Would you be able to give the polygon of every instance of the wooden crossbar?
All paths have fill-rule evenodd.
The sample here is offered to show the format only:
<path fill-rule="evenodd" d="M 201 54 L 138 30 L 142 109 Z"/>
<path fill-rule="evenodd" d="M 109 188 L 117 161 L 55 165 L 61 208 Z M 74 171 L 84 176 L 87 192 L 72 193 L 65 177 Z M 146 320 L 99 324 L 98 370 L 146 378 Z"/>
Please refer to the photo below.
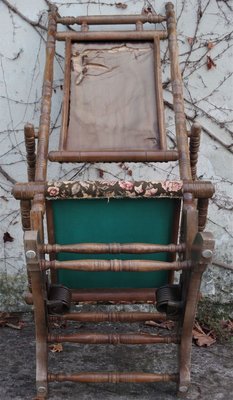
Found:
<path fill-rule="evenodd" d="M 69 244 L 65 245 L 53 244 L 46 244 L 40 247 L 40 251 L 45 254 L 58 253 L 67 253 L 65 252 L 87 254 L 91 253 L 98 254 L 107 253 L 111 254 L 126 253 L 130 253 L 134 254 L 141 253 L 150 253 L 167 252 L 172 253 L 177 252 L 181 252 L 185 251 L 185 243 L 176 245 L 175 244 L 161 245 L 157 244 L 137 243 L 80 243 L 78 244 Z"/>
<path fill-rule="evenodd" d="M 48 335 L 48 342 L 51 343 L 64 343 L 62 342 L 89 344 L 109 344 L 113 345 L 126 344 L 132 345 L 141 344 L 162 344 L 179 343 L 179 339 L 177 335 L 169 336 L 162 336 L 146 334 L 124 334 L 110 333 L 112 334 L 100 333 L 87 332 L 85 333 L 81 333 L 66 335 Z"/>
<path fill-rule="evenodd" d="M 102 288 L 100 289 L 77 289 L 72 291 L 72 302 L 77 303 L 86 303 L 93 302 L 108 303 L 110 302 L 115 304 L 122 303 L 126 304 L 137 303 L 156 303 L 156 288 L 140 288 L 134 289 L 130 288 L 124 289 L 112 288 L 110 289 Z M 33 301 L 32 294 L 28 292 L 24 297 L 27 304 L 32 305 Z"/>
<path fill-rule="evenodd" d="M 81 25 L 85 24 L 92 25 L 105 25 L 118 24 L 116 25 L 123 24 L 135 24 L 139 22 L 144 23 L 160 23 L 166 20 L 166 16 L 147 14 L 149 15 L 105 15 L 87 16 L 69 17 L 71 16 L 63 17 L 57 17 L 56 22 L 65 25 L 75 25 L 73 24 Z"/>
<path fill-rule="evenodd" d="M 85 383 L 125 383 L 129 382 L 134 383 L 141 383 L 166 382 L 170 381 L 177 382 L 178 380 L 178 374 L 163 374 L 145 373 L 133 372 L 125 373 L 111 372 L 107 373 L 85 372 L 74 374 L 56 374 L 48 373 L 48 381 L 50 382 L 54 381 L 61 382 L 67 381 Z"/>
<path fill-rule="evenodd" d="M 164 321 L 167 319 L 166 315 L 161 313 L 143 312 L 111 312 L 107 313 L 101 312 L 81 312 L 77 313 L 69 313 L 61 315 L 54 315 L 49 316 L 49 321 L 55 321 L 59 320 L 66 321 L 90 322 L 118 322 L 122 323 L 127 322 L 133 323 L 131 322 L 150 321 Z"/>
<path fill-rule="evenodd" d="M 72 291 L 72 302 L 90 302 L 88 301 L 96 302 L 100 302 L 105 303 L 103 302 L 120 303 L 143 303 L 156 303 L 156 288 L 139 288 L 135 289 L 129 288 L 125 289 L 113 288 L 108 289 L 104 288 L 99 289 L 77 289 Z"/>
<path fill-rule="evenodd" d="M 56 40 L 60 41 L 64 41 L 68 39 L 72 41 L 92 41 L 96 42 L 104 40 L 105 41 L 117 41 L 130 40 L 128 41 L 135 40 L 154 40 L 155 38 L 162 39 L 167 39 L 167 31 L 165 30 L 162 31 L 148 30 L 146 31 L 93 31 L 79 32 L 75 31 L 57 32 L 56 35 Z"/>
<path fill-rule="evenodd" d="M 178 153 L 176 150 L 156 151 L 133 150 L 111 151 L 66 151 L 50 151 L 48 157 L 50 161 L 55 162 L 94 162 L 155 162 L 159 162 L 178 161 Z"/>
<path fill-rule="evenodd" d="M 15 198 L 21 200 L 32 200 L 37 193 L 51 199 L 62 198 L 64 201 L 64 190 L 65 192 L 65 199 L 70 198 L 79 198 L 78 193 L 73 194 L 72 189 L 77 183 L 80 187 L 80 192 L 84 198 L 107 198 L 111 197 L 120 198 L 132 197 L 137 198 L 147 197 L 144 193 L 140 194 L 136 193 L 135 189 L 137 186 L 144 185 L 145 189 L 151 187 L 158 189 L 148 197 L 152 198 L 160 197 L 179 198 L 183 197 L 184 193 L 192 193 L 195 198 L 207 199 L 212 197 L 215 191 L 214 185 L 208 181 L 188 181 L 184 182 L 180 181 L 136 181 L 132 182 L 131 190 L 121 189 L 125 181 L 110 181 L 109 184 L 100 180 L 98 181 L 63 181 L 41 182 L 16 183 L 13 188 L 12 193 Z M 60 186 L 64 189 L 63 196 L 59 196 L 59 190 Z M 56 193 L 51 192 L 51 187 L 55 189 Z M 167 185 L 169 189 L 165 189 Z M 179 188 L 177 190 L 177 184 Z M 108 190 L 106 191 L 106 185 Z"/>
<path fill-rule="evenodd" d="M 63 269 L 70 270 L 93 271 L 108 271 L 117 272 L 121 271 L 136 272 L 149 272 L 163 270 L 179 270 L 191 268 L 191 262 L 187 261 L 182 261 L 166 262 L 150 260 L 103 260 L 94 259 L 92 260 L 81 260 L 59 261 L 55 260 L 49 261 L 41 260 L 40 263 L 41 270 L 45 270 L 50 269 L 54 270 Z"/>

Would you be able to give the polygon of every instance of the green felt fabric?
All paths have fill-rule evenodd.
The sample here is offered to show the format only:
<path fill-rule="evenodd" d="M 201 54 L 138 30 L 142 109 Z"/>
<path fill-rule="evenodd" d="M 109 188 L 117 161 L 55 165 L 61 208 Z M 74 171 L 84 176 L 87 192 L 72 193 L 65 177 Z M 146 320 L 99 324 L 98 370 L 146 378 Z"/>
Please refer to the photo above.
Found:
<path fill-rule="evenodd" d="M 117 242 L 121 243 L 136 242 L 167 244 L 171 242 L 172 226 L 176 200 L 172 199 L 127 199 L 111 199 L 109 202 L 107 199 L 69 200 L 56 200 L 52 201 L 53 216 L 54 220 L 55 242 L 61 244 L 66 244 L 88 242 L 106 243 Z M 59 282 L 70 288 L 143 288 L 157 287 L 167 283 L 168 272 L 164 271 L 154 272 L 89 272 L 60 270 L 58 274 Z M 92 255 L 63 253 L 58 255 L 58 260 L 89 259 L 93 258 L 100 259 L 151 259 L 165 261 L 169 260 L 169 255 L 164 253 L 154 254 L 96 254 Z"/>

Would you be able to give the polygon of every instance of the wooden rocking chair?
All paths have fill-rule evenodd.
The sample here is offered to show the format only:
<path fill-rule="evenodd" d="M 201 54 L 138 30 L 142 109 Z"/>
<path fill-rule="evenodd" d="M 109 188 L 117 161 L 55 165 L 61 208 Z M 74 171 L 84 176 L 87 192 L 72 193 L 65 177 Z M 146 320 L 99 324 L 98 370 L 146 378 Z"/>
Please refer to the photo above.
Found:
<path fill-rule="evenodd" d="M 27 296 L 27 302 L 34 305 L 36 336 L 36 368 L 37 398 L 45 399 L 48 393 L 48 382 L 56 381 L 95 382 L 177 382 L 180 394 L 187 392 L 190 382 L 190 367 L 192 332 L 202 274 L 211 260 L 214 243 L 211 233 L 203 233 L 207 217 L 208 199 L 215 193 L 211 182 L 197 181 L 196 168 L 201 128 L 196 122 L 189 133 L 186 128 L 181 79 L 179 68 L 175 17 L 172 3 L 166 4 L 166 16 L 152 15 L 59 17 L 55 8 L 51 8 L 49 16 L 47 48 L 40 123 L 38 135 L 31 124 L 25 125 L 25 141 L 27 153 L 29 183 L 16 183 L 13 193 L 21 202 L 22 224 L 25 232 L 24 241 L 30 292 Z M 48 372 L 48 343 L 74 342 L 78 343 L 122 345 L 177 343 L 179 347 L 179 360 L 178 371 L 173 374 L 161 374 L 137 372 L 124 373 L 118 372 L 81 372 L 74 374 Z M 47 181 L 47 160 L 54 162 L 162 162 L 179 161 L 180 180 L 175 181 L 104 181 Z M 175 335 L 161 336 L 147 334 L 83 333 L 55 335 L 50 331 L 49 322 L 56 320 L 90 322 L 134 322 L 151 320 L 158 321 L 168 318 L 176 320 L 178 328 Z M 48 152 L 54 57 L 56 40 L 65 41 L 64 91 L 60 145 L 57 151 Z M 176 130 L 177 150 L 168 150 L 166 142 L 160 63 L 160 40 L 168 39 Z M 158 309 L 154 312 L 70 312 L 71 303 L 88 302 L 153 302 Z M 89 31 L 89 25 L 106 25 L 135 24 L 136 30 Z M 167 30 L 143 30 L 143 24 L 148 22 L 154 24 L 167 22 Z M 81 30 L 57 31 L 57 24 L 81 26 Z M 179 283 L 174 284 L 174 271 L 181 271 Z M 44 239 L 44 221 L 47 227 L 48 244 Z M 35 142 L 38 138 L 37 151 Z"/>

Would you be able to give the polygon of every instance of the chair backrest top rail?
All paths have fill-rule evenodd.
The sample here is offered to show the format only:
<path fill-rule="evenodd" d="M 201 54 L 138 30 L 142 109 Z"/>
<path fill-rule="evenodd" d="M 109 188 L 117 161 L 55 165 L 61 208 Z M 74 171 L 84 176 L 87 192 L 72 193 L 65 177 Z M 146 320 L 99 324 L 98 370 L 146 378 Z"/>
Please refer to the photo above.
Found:
<path fill-rule="evenodd" d="M 106 25 L 135 24 L 139 22 L 143 23 L 161 23 L 166 20 L 166 16 L 149 14 L 145 15 L 139 14 L 134 15 L 102 15 L 80 16 L 76 17 L 72 16 L 61 17 L 57 17 L 56 21 L 58 24 L 69 25 L 75 25 L 73 24 L 80 25 L 84 24 L 93 25 Z"/>

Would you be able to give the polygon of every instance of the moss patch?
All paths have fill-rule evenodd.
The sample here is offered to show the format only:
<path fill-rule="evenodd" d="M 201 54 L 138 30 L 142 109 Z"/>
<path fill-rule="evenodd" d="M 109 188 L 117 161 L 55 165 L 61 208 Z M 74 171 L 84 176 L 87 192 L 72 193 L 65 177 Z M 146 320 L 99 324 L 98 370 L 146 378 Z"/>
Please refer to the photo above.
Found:
<path fill-rule="evenodd" d="M 227 327 L 224 321 L 232 321 L 233 313 L 233 303 L 229 303 L 223 304 L 216 302 L 212 302 L 207 299 L 203 299 L 199 301 L 196 319 L 202 327 L 206 327 L 210 330 L 213 330 L 216 335 L 217 339 L 221 342 L 230 341 L 233 343 L 233 332 L 229 329 Z"/>
<path fill-rule="evenodd" d="M 24 311 L 28 310 L 28 306 L 24 303 L 23 294 L 26 288 L 27 284 L 27 277 L 24 273 L 19 273 L 13 276 L 5 273 L 0 273 L 0 311 Z"/>

